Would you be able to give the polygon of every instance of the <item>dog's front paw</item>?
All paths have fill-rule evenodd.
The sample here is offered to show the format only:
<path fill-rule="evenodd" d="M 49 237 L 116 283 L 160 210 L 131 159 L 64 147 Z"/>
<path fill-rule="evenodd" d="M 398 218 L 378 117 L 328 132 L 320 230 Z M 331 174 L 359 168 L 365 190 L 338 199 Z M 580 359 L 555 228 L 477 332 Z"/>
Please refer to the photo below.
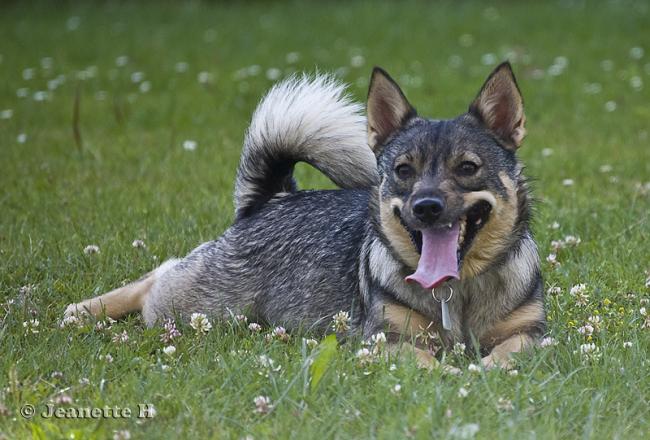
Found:
<path fill-rule="evenodd" d="M 481 361 L 484 368 L 487 370 L 498 368 L 507 370 L 512 369 L 513 365 L 512 359 L 508 357 L 495 356 L 494 354 L 490 354 L 490 355 L 483 357 Z"/>
<path fill-rule="evenodd" d="M 84 307 L 83 303 L 74 303 L 68 305 L 64 313 L 64 318 L 77 317 L 81 317 L 88 314 L 88 311 L 86 307 Z"/>

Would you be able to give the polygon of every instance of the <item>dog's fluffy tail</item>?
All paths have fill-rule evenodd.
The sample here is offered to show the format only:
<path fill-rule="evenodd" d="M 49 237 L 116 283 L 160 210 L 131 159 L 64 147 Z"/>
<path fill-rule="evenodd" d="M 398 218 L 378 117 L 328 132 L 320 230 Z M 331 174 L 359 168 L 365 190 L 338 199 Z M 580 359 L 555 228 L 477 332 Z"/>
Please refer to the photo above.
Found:
<path fill-rule="evenodd" d="M 342 188 L 358 188 L 369 187 L 379 182 L 375 156 L 367 144 L 366 121 L 362 113 L 363 106 L 352 101 L 345 91 L 345 87 L 329 76 L 318 75 L 314 77 L 303 76 L 292 77 L 277 84 L 270 90 L 257 107 L 246 135 L 236 180 L 234 195 L 237 219 L 247 217 L 256 211 L 277 193 L 297 191 L 292 171 L 296 162 L 303 161 L 317 168 Z"/>

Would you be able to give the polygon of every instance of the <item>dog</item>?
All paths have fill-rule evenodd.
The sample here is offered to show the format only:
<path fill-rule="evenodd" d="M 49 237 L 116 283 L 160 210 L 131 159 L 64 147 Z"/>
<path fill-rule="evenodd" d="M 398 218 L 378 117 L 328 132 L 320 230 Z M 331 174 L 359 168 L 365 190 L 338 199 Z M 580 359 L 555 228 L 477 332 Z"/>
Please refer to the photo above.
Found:
<path fill-rule="evenodd" d="M 202 244 L 183 259 L 171 259 L 137 281 L 100 296 L 67 306 L 66 316 L 84 313 L 116 319 L 131 312 L 141 312 L 148 327 L 169 318 L 187 319 L 197 311 L 221 320 L 240 313 L 257 322 L 325 333 L 336 313 L 344 311 L 349 318 L 343 336 L 358 335 L 366 339 L 383 331 L 392 353 L 413 353 L 419 366 L 437 366 L 436 351 L 460 343 L 479 351 L 484 367 L 507 366 L 512 355 L 536 344 L 545 330 L 543 287 L 538 252 L 530 230 L 531 195 L 516 153 L 525 135 L 523 100 L 510 64 L 505 61 L 490 74 L 466 113 L 448 121 L 420 117 L 395 81 L 381 68 L 373 69 L 365 111 L 346 94 L 345 87 L 332 78 L 323 75 L 294 77 L 275 85 L 259 103 L 246 135 L 234 189 L 235 222 L 219 239 Z M 293 175 L 294 165 L 301 160 L 317 168 L 342 189 L 298 191 Z"/>

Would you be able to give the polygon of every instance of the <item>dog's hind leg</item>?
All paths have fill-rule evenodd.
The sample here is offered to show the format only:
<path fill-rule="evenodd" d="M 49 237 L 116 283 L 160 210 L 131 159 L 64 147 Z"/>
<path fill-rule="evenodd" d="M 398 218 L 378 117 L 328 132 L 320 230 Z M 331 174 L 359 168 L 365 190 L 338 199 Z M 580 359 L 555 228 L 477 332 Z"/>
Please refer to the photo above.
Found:
<path fill-rule="evenodd" d="M 152 271 L 138 280 L 99 296 L 85 300 L 81 302 L 69 305 L 64 313 L 66 317 L 78 315 L 86 313 L 96 317 L 98 317 L 104 314 L 113 319 L 117 319 L 130 313 L 141 312 L 145 302 L 154 284 L 157 271 Z"/>

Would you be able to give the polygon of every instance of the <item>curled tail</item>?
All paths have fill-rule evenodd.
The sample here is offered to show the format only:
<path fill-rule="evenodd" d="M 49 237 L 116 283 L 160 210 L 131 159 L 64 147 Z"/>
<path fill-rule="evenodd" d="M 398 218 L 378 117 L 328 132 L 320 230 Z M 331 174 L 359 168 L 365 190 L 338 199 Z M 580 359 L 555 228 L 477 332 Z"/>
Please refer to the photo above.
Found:
<path fill-rule="evenodd" d="M 353 102 L 345 92 L 345 87 L 331 77 L 318 75 L 313 78 L 307 76 L 293 77 L 276 84 L 267 94 L 257 107 L 246 135 L 236 180 L 234 196 L 237 220 L 249 216 L 255 212 L 277 193 L 297 191 L 292 171 L 296 162 L 303 161 L 317 168 L 341 188 L 360 188 L 372 186 L 378 182 L 378 176 L 375 157 L 367 143 L 366 120 L 362 113 L 363 105 Z"/>

